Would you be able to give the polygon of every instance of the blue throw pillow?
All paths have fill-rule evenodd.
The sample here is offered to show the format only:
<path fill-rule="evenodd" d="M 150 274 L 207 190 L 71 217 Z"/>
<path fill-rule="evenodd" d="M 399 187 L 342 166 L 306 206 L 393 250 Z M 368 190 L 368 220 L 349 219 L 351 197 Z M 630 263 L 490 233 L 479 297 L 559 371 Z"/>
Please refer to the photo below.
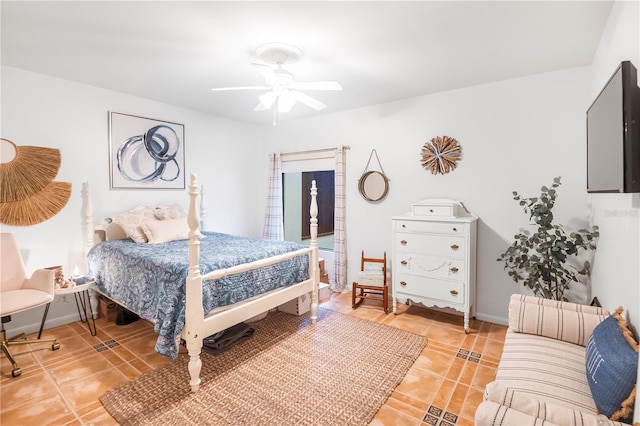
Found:
<path fill-rule="evenodd" d="M 621 421 L 627 423 L 632 423 L 638 364 L 638 345 L 621 315 L 622 307 L 620 307 L 596 327 L 587 344 L 586 351 L 586 376 L 598 411 L 614 421 Z"/>

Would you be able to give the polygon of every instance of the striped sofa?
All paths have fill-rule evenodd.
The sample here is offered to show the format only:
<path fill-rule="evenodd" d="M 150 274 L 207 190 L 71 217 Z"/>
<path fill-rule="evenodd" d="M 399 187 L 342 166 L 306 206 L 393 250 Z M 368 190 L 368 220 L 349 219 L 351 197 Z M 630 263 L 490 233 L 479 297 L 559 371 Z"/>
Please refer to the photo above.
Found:
<path fill-rule="evenodd" d="M 475 425 L 623 425 L 598 414 L 585 373 L 585 347 L 594 327 L 610 314 L 601 308 L 556 301 L 518 294 L 511 296 L 509 307 L 509 323 L 502 356 L 497 371 L 495 380 L 486 386 L 484 397 L 475 414 Z"/>

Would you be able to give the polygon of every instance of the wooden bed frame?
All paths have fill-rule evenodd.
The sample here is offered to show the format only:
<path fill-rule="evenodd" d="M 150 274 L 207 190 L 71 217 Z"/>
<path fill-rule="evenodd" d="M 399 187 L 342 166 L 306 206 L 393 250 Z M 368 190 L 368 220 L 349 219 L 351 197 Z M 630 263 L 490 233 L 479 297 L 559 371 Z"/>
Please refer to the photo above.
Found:
<path fill-rule="evenodd" d="M 308 248 L 224 269 L 213 271 L 204 275 L 200 274 L 200 213 L 197 207 L 197 199 L 201 192 L 194 173 L 190 175 L 189 195 L 190 199 L 188 216 L 189 232 L 189 268 L 186 283 L 186 302 L 185 325 L 180 337 L 186 341 L 189 358 L 188 367 L 191 390 L 197 391 L 201 382 L 200 375 L 202 365 L 200 357 L 204 338 L 258 315 L 305 294 L 311 293 L 311 320 L 314 325 L 317 318 L 319 284 L 320 274 L 318 260 L 317 226 L 317 190 L 315 181 L 312 182 L 310 211 L 311 241 Z M 309 255 L 309 279 L 304 281 L 270 291 L 259 296 L 228 306 L 217 308 L 206 314 L 203 309 L 202 292 L 202 283 L 206 280 L 212 280 L 274 264 L 301 255 Z M 94 225 L 90 189 L 87 183 L 85 189 L 85 222 L 87 237 L 87 250 L 94 246 L 96 231 L 101 233 L 108 239 L 108 231 Z M 96 317 L 98 304 L 96 294 L 99 290 L 95 285 L 91 293 L 92 312 Z"/>

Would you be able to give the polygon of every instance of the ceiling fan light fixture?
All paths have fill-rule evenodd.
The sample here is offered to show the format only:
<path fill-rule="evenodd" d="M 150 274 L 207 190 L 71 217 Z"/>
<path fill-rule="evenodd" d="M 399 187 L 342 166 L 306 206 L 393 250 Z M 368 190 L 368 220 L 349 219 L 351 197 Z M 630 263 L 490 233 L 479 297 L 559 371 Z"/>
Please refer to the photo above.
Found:
<path fill-rule="evenodd" d="M 296 102 L 296 98 L 291 92 L 287 90 L 283 90 L 280 94 L 277 99 L 278 111 L 281 113 L 285 113 L 291 111 Z"/>
<path fill-rule="evenodd" d="M 261 105 L 263 105 L 265 109 L 269 109 L 271 108 L 278 97 L 277 93 L 273 91 L 269 91 L 259 96 L 259 100 Z"/>

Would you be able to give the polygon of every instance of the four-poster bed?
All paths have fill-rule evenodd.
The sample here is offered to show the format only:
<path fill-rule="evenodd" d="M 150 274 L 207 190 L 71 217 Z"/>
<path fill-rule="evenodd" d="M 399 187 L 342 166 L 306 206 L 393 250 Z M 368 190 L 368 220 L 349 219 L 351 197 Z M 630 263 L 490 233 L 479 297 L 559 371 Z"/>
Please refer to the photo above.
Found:
<path fill-rule="evenodd" d="M 311 319 L 314 324 L 317 316 L 319 273 L 317 235 L 317 189 L 314 181 L 311 188 L 311 241 L 308 247 L 294 243 L 242 238 L 201 231 L 198 207 L 199 187 L 192 173 L 189 186 L 188 241 L 180 239 L 158 244 L 132 242 L 118 226 L 95 227 L 89 186 L 85 186 L 85 213 L 89 269 L 96 280 L 95 291 L 108 297 L 153 323 L 159 336 L 156 348 L 158 352 L 176 358 L 180 339 L 185 340 L 189 358 L 188 366 L 191 390 L 197 392 L 200 382 L 201 361 L 200 356 L 204 338 L 263 313 L 299 296 L 311 293 Z M 230 254 L 234 248 L 242 252 L 238 259 Z M 93 313 L 97 311 L 95 293 L 92 301 Z M 98 244 L 94 244 L 96 231 L 101 233 Z M 259 247 L 260 253 L 249 252 L 255 247 Z M 252 247 L 244 246 L 244 239 Z"/>

